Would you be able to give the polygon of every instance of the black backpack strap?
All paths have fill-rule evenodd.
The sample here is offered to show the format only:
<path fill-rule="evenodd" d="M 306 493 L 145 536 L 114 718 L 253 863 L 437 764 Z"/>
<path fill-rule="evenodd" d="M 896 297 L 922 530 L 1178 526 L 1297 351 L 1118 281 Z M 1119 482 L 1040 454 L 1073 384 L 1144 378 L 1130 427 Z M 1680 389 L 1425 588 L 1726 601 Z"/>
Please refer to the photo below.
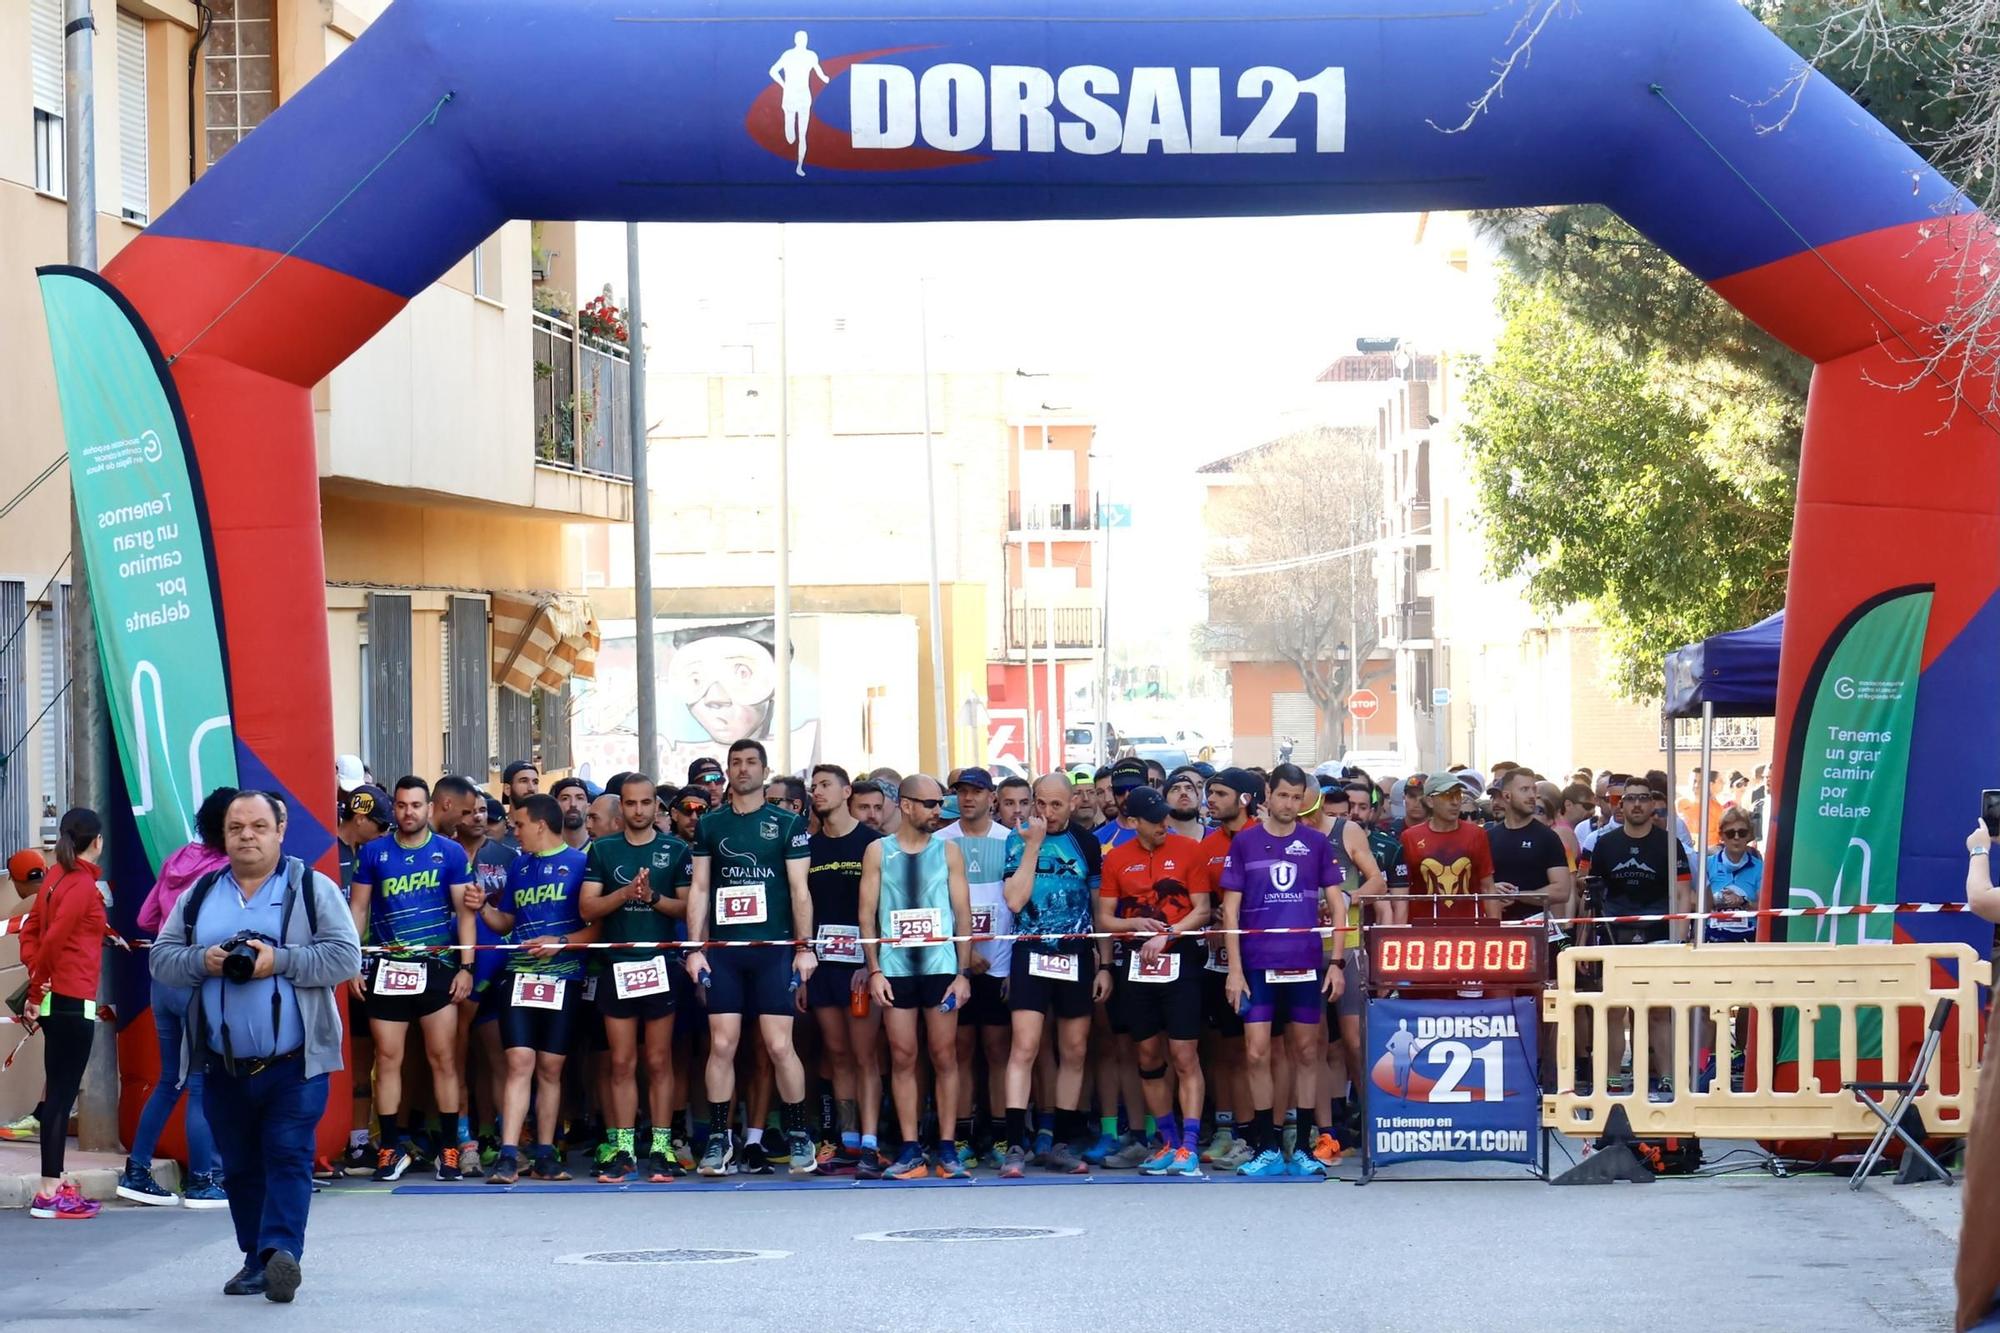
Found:
<path fill-rule="evenodd" d="M 311 937 L 316 937 L 319 929 L 316 899 L 316 885 L 310 877 L 315 873 L 299 858 L 284 856 L 282 860 L 282 868 L 286 878 L 287 887 L 281 918 L 281 938 L 289 935 L 289 922 L 294 901 L 303 897 Z"/>
<path fill-rule="evenodd" d="M 187 892 L 183 901 L 183 921 L 186 940 L 192 943 L 198 914 L 208 892 L 227 870 L 223 867 L 207 872 L 200 876 Z"/>

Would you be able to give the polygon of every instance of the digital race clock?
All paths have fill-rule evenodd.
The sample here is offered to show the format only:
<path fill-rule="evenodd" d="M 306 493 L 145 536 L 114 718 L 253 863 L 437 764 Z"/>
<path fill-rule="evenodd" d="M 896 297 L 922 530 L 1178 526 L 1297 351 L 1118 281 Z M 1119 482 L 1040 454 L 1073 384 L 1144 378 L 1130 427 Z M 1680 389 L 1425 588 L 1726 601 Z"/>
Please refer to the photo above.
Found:
<path fill-rule="evenodd" d="M 1370 984 L 1405 987 L 1500 985 L 1539 985 L 1546 981 L 1547 928 L 1542 924 L 1438 921 L 1398 926 L 1376 926 L 1367 931 Z"/>

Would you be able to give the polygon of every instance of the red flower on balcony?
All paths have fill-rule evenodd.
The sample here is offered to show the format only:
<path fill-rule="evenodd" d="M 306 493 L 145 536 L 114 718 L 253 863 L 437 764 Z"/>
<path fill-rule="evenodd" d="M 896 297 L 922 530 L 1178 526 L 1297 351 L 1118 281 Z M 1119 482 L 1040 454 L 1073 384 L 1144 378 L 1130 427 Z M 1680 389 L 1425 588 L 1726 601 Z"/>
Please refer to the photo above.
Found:
<path fill-rule="evenodd" d="M 623 345 L 629 342 L 629 330 L 623 312 L 604 294 L 587 301 L 578 312 L 578 326 L 584 334 L 608 343 Z"/>

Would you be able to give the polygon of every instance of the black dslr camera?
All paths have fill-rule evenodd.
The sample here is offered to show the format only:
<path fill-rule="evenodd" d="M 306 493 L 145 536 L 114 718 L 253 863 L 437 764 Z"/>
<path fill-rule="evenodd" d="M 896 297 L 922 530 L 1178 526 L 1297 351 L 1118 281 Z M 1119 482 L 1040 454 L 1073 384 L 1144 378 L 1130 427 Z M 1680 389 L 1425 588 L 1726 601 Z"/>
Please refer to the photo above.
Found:
<path fill-rule="evenodd" d="M 260 932 L 243 931 L 221 944 L 226 954 L 222 966 L 222 976 L 232 983 L 242 984 L 252 980 L 257 960 L 257 951 L 251 946 L 251 941 L 259 941 L 275 947 L 276 941 Z"/>

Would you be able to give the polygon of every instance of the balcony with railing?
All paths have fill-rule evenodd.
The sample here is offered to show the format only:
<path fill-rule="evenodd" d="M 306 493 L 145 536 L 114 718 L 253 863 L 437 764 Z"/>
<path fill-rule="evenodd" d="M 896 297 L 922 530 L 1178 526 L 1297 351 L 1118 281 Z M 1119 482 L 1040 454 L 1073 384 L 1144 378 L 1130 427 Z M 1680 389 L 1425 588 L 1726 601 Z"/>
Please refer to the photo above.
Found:
<path fill-rule="evenodd" d="M 1013 534 L 1089 534 L 1099 527 L 1094 495 L 1088 492 L 1061 493 L 1037 492 L 1024 493 L 1016 491 L 1009 493 L 1008 528 Z"/>
<path fill-rule="evenodd" d="M 1015 605 L 1008 615 L 1007 646 L 1009 651 L 1045 650 L 1051 645 L 1050 632 L 1053 629 L 1053 645 L 1056 650 L 1094 649 L 1099 646 L 1099 609 L 1093 606 L 1025 606 Z"/>
<path fill-rule="evenodd" d="M 541 311 L 534 311 L 532 329 L 535 384 L 535 460 L 538 466 L 629 482 L 632 474 L 632 446 L 630 419 L 630 369 L 627 351 L 580 333 L 575 325 Z"/>

